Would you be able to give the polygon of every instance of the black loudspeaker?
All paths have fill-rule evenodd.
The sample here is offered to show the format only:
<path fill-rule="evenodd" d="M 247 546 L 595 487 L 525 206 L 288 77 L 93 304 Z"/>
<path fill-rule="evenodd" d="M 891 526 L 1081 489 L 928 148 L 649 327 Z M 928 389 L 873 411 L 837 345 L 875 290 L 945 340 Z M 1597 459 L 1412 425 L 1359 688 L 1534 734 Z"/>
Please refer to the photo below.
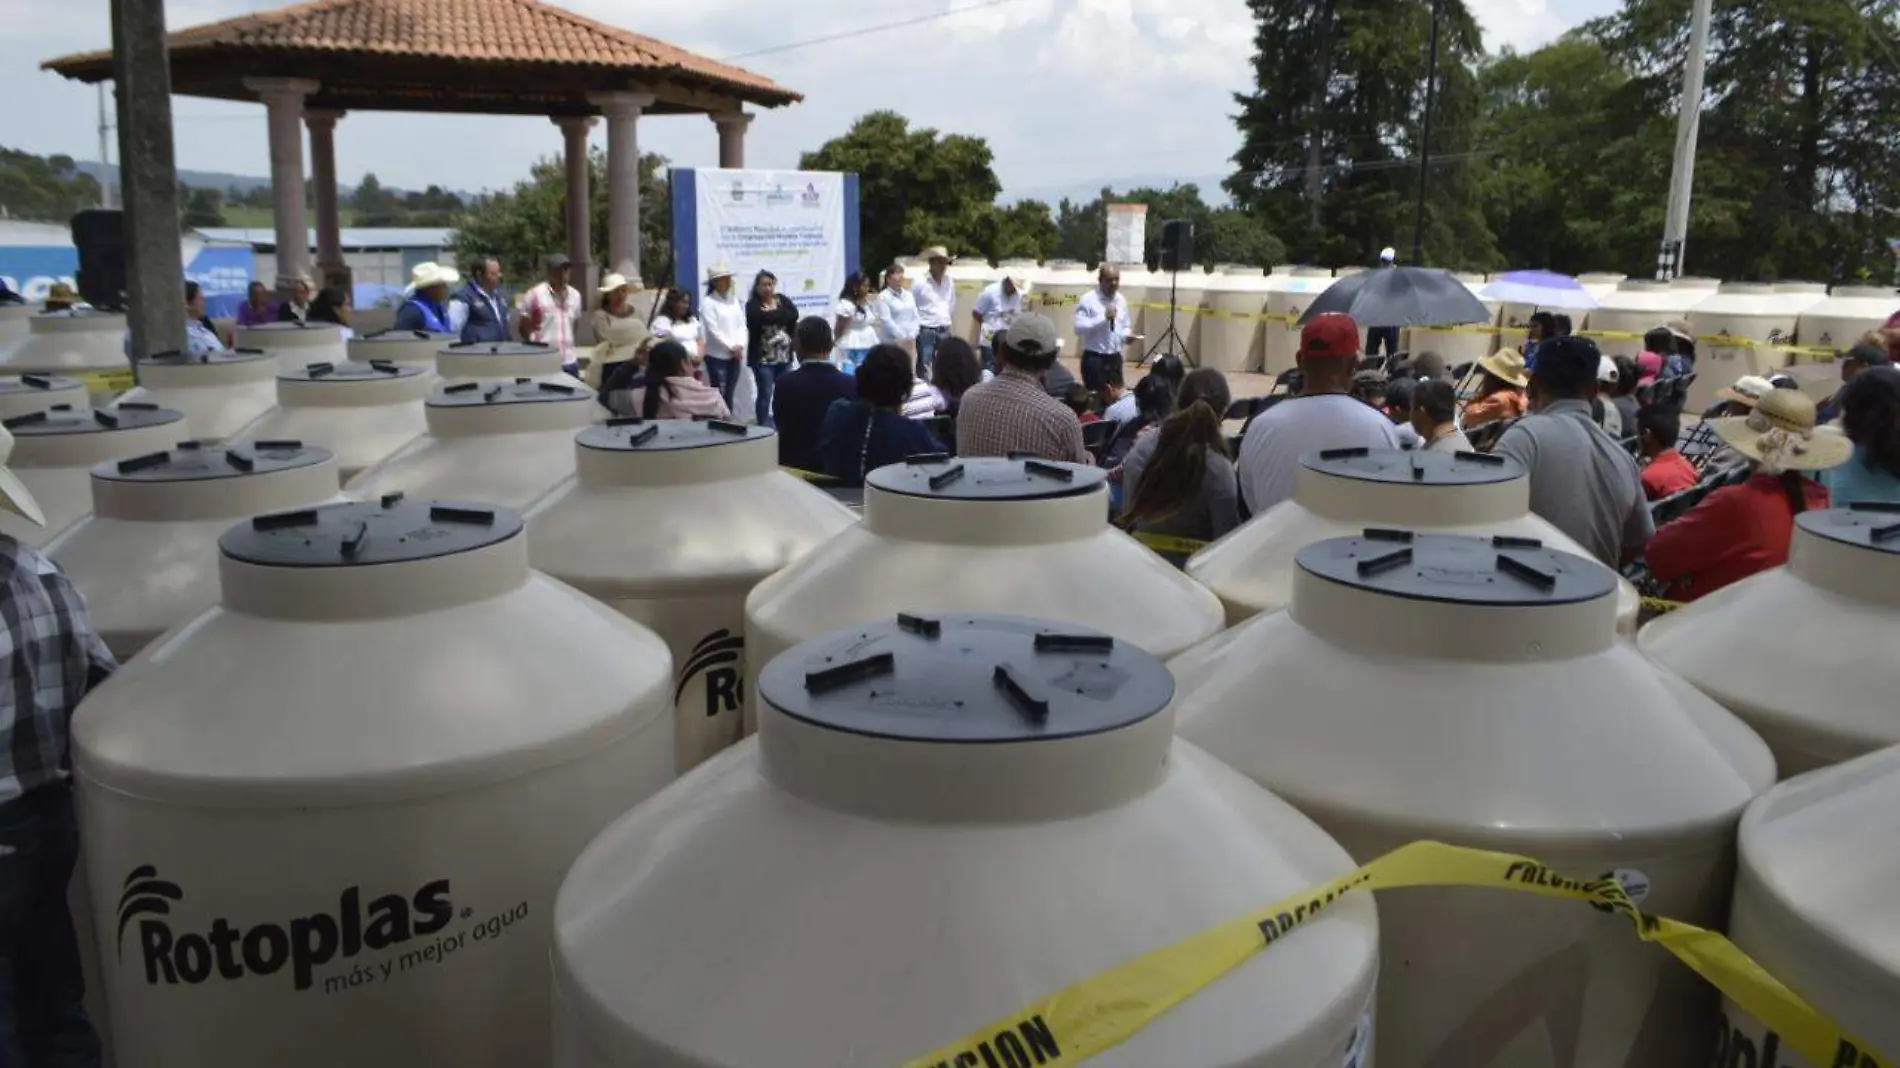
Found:
<path fill-rule="evenodd" d="M 1173 272 L 1192 269 L 1193 263 L 1194 230 L 1192 221 L 1186 220 L 1170 220 L 1163 223 L 1160 253 L 1160 270 Z"/>
<path fill-rule="evenodd" d="M 126 268 L 122 210 L 87 209 L 73 215 L 69 225 L 78 260 L 77 282 L 81 298 L 96 308 L 118 310 L 125 308 Z"/>

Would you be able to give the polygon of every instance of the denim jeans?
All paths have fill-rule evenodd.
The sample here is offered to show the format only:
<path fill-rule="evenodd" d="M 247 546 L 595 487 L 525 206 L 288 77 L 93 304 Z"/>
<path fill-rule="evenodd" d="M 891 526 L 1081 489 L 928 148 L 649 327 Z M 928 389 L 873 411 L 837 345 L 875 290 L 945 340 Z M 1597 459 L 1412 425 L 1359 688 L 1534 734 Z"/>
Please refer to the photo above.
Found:
<path fill-rule="evenodd" d="M 751 368 L 757 389 L 757 395 L 755 411 L 757 423 L 762 426 L 775 427 L 775 422 L 772 416 L 772 405 L 775 389 L 776 379 L 788 369 L 789 364 L 763 364 Z"/>
<path fill-rule="evenodd" d="M 703 362 L 709 385 L 719 390 L 728 407 L 732 405 L 741 367 L 740 361 L 707 356 Z"/>
<path fill-rule="evenodd" d="M 78 838 L 71 786 L 63 783 L 39 788 L 0 807 L 0 1065 L 34 1068 L 98 1068 L 101 1062 L 100 1044 L 83 1007 L 84 988 L 74 922 L 68 907 L 67 889 L 78 855 Z"/>
<path fill-rule="evenodd" d="M 979 351 L 982 365 L 982 369 L 990 371 L 994 373 L 997 369 L 994 349 L 992 345 L 986 344 L 979 347 Z"/>
<path fill-rule="evenodd" d="M 1380 356 L 1382 348 L 1386 356 L 1396 355 L 1399 351 L 1400 331 L 1398 327 L 1374 327 L 1367 330 L 1366 356 Z"/>
<path fill-rule="evenodd" d="M 918 367 L 916 371 L 916 376 L 928 381 L 931 377 L 936 347 L 942 339 L 949 335 L 949 328 L 933 327 L 922 327 L 917 338 Z"/>

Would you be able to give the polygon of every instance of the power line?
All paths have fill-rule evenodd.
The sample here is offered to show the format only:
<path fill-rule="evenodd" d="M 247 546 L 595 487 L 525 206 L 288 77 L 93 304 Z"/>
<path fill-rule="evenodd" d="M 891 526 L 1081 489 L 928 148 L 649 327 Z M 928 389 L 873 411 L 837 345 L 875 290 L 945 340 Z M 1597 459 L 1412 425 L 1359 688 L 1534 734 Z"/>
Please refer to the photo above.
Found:
<path fill-rule="evenodd" d="M 1006 6 L 1023 2 L 1023 0 L 983 0 L 981 2 L 923 16 L 862 27 L 833 34 L 722 57 L 720 62 L 731 62 L 784 52 L 816 45 L 852 39 L 877 33 L 939 21 L 967 13 Z"/>

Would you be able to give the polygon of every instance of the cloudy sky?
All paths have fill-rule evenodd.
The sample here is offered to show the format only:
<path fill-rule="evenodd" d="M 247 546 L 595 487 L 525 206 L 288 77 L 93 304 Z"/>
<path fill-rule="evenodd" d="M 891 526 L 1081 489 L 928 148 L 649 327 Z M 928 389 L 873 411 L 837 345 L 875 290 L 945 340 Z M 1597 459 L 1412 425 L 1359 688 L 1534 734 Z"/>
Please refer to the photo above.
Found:
<path fill-rule="evenodd" d="M 799 153 L 845 130 L 855 116 L 877 107 L 894 108 L 917 123 L 988 138 L 1008 197 L 1050 197 L 1131 179 L 1218 182 L 1236 145 L 1230 94 L 1247 87 L 1252 25 L 1244 0 L 989 0 L 981 6 L 940 20 L 738 60 L 806 95 L 805 104 L 762 114 L 748 136 L 749 165 L 795 167 Z M 468 190 L 503 186 L 522 176 L 533 158 L 560 150 L 559 131 L 543 119 L 375 114 L 350 115 L 337 128 L 340 178 L 352 183 L 368 170 L 402 189 L 434 184 Z M 0 1 L 0 145 L 85 159 L 97 157 L 96 91 L 37 69 L 45 58 L 110 44 L 105 0 L 87 0 L 48 18 L 45 0 Z M 976 5 L 981 0 L 810 0 L 773 6 L 753 0 L 564 0 L 575 11 L 720 58 Z M 178 163 L 183 168 L 264 176 L 269 165 L 262 107 L 181 97 L 174 106 Z M 1488 47 L 1533 47 L 1617 5 L 1617 0 L 1467 0 L 1485 27 Z M 702 117 L 668 117 L 641 123 L 642 145 L 682 165 L 716 164 L 716 133 Z M 280 6 L 280 0 L 168 0 L 167 19 L 173 29 Z"/>

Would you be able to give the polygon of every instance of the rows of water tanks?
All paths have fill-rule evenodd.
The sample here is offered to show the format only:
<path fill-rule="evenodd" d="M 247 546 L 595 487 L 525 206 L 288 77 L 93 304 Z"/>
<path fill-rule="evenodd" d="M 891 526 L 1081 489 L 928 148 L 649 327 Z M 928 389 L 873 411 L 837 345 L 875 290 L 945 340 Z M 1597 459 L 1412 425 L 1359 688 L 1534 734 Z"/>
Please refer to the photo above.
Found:
<path fill-rule="evenodd" d="M 1875 1048 L 1899 1049 L 1900 944 L 1891 900 L 1900 760 L 1892 750 L 1770 790 L 1777 777 L 1900 743 L 1889 647 L 1900 634 L 1900 514 L 1846 510 L 1803 515 L 1787 567 L 1733 586 L 1626 639 L 1634 594 L 1528 511 L 1526 472 L 1507 458 L 1351 451 L 1306 457 L 1294 496 L 1174 570 L 1108 523 L 1103 471 L 1038 461 L 923 458 L 870 475 L 861 518 L 778 469 L 772 432 L 725 422 L 609 420 L 529 347 L 439 355 L 440 338 L 380 339 L 375 352 L 278 355 L 272 404 L 223 443 L 195 443 L 168 390 L 207 389 L 210 412 L 256 383 L 149 383 L 153 400 L 14 417 L 16 471 L 73 521 L 46 546 L 89 598 L 97 627 L 127 664 L 80 707 L 74 732 L 96 967 L 121 1068 L 811 1066 L 900 1063 L 1091 973 L 1339 874 L 1397 844 L 1425 837 L 1528 854 L 1581 877 L 1613 872 L 1655 913 L 1722 926 L 1742 823 L 1736 932 L 1802 993 Z M 1130 1066 L 1474 1065 L 1703 1063 L 1717 1026 L 1713 992 L 1610 915 L 1530 896 L 1445 888 L 1348 900 L 1091 1063 Z M 1004 1034 L 953 1064 L 1039 1064 L 1045 1036 Z M 1773 1041 L 1731 1012 L 1723 1048 Z"/>

